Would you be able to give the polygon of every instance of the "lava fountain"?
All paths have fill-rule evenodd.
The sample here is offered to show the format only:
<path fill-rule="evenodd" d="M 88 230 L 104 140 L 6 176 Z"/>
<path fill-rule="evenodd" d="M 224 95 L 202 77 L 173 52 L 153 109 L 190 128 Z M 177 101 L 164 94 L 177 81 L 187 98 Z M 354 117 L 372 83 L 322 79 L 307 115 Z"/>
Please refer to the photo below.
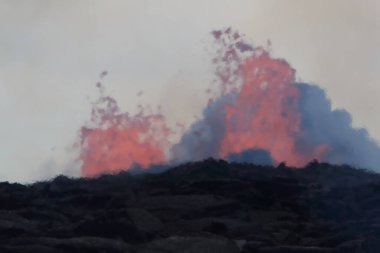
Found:
<path fill-rule="evenodd" d="M 105 95 L 103 87 L 99 85 L 101 96 L 94 105 L 90 122 L 80 130 L 80 159 L 82 163 L 82 172 L 84 176 L 92 176 L 102 173 L 108 173 L 131 168 L 135 165 L 146 168 L 156 164 L 166 164 L 198 160 L 210 157 L 226 159 L 238 155 L 248 162 L 260 162 L 259 156 L 265 157 L 266 162 L 278 163 L 285 162 L 292 167 L 300 167 L 314 159 L 336 163 L 345 163 L 375 169 L 380 163 L 380 148 L 370 137 L 365 129 L 353 128 L 350 114 L 344 110 L 334 110 L 324 91 L 317 86 L 296 82 L 295 71 L 285 60 L 273 58 L 267 48 L 251 46 L 241 34 L 229 28 L 212 32 L 215 40 L 216 56 L 212 61 L 215 67 L 216 87 L 209 89 L 211 96 L 201 119 L 193 123 L 183 134 L 179 142 L 174 144 L 169 141 L 172 130 L 167 127 L 164 116 L 160 113 L 147 113 L 142 110 L 134 116 L 121 112 L 115 100 Z"/>
<path fill-rule="evenodd" d="M 170 132 L 165 123 L 165 117 L 161 114 L 145 114 L 143 109 L 135 115 L 120 112 L 117 102 L 112 98 L 104 95 L 104 90 L 99 82 L 98 86 L 101 90 L 99 98 L 93 106 L 91 119 L 87 126 L 82 127 L 80 137 L 80 144 L 81 150 L 80 159 L 82 162 L 82 174 L 85 176 L 93 176 L 105 172 L 110 173 L 119 171 L 123 169 L 128 169 L 136 165 L 146 168 L 154 164 L 159 164 L 167 162 L 167 152 L 169 145 L 167 138 Z"/>

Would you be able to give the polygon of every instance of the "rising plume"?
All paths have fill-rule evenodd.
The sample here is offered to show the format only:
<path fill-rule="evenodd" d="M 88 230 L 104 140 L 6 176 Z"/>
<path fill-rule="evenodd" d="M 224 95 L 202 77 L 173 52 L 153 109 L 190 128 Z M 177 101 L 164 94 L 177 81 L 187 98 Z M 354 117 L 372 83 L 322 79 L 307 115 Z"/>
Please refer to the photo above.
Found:
<path fill-rule="evenodd" d="M 90 176 L 105 172 L 113 172 L 138 166 L 145 168 L 159 164 L 170 164 L 203 159 L 210 157 L 242 162 L 251 162 L 265 164 L 277 164 L 284 162 L 293 167 L 301 167 L 314 159 L 334 163 L 343 163 L 377 170 L 380 163 L 380 148 L 364 129 L 353 128 L 351 117 L 347 111 L 332 109 L 330 101 L 325 92 L 316 85 L 297 82 L 295 69 L 285 60 L 272 57 L 269 49 L 252 45 L 237 31 L 229 28 L 212 32 L 216 54 L 212 61 L 215 67 L 215 85 L 211 89 L 209 102 L 203 111 L 202 117 L 185 130 L 178 143 L 173 143 L 169 141 L 174 131 L 168 128 L 163 114 L 141 111 L 135 115 L 121 112 L 115 100 L 104 94 L 104 90 L 100 89 L 100 97 L 94 105 L 90 122 L 82 128 L 80 144 L 83 175 Z"/>

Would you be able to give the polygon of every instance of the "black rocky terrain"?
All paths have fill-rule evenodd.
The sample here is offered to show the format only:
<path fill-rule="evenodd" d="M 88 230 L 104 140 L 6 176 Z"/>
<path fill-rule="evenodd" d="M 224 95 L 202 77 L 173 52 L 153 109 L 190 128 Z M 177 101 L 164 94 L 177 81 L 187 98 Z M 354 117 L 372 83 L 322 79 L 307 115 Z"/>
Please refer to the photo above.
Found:
<path fill-rule="evenodd" d="M 41 182 L 26 186 L 18 184 L 0 183 L 0 252 L 73 252 L 78 252 L 199 253 L 268 252 L 275 253 L 362 252 L 380 253 L 380 175 L 344 166 L 335 166 L 314 162 L 302 169 L 291 169 L 282 164 L 276 168 L 242 164 L 234 164 L 210 159 L 205 161 L 185 164 L 158 174 L 134 175 L 124 172 L 117 175 L 106 175 L 93 179 L 72 179 L 60 176 L 49 182 Z"/>

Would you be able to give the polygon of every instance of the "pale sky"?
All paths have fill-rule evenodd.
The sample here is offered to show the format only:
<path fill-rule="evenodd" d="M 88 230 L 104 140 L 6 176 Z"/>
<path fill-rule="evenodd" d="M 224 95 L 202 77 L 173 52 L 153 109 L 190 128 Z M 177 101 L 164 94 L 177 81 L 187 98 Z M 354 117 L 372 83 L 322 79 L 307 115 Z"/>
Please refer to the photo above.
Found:
<path fill-rule="evenodd" d="M 246 35 L 247 39 L 257 45 L 266 45 L 268 38 L 272 43 L 273 55 L 286 59 L 297 71 L 297 77 L 301 80 L 318 84 L 326 90 L 335 107 L 348 109 L 351 113 L 356 127 L 366 127 L 375 140 L 380 140 L 380 25 L 380 0 L 193 0 L 189 1 L 171 0 L 122 0 L 67 0 L 63 1 L 45 0 L 0 0 L 0 181 L 30 182 L 49 178 L 60 173 L 77 174 L 77 168 L 71 164 L 75 153 L 69 150 L 77 137 L 78 130 L 89 117 L 90 107 L 97 94 L 95 86 L 100 73 L 106 69 L 109 73 L 104 82 L 108 93 L 116 98 L 124 110 L 134 112 L 139 104 L 161 105 L 170 123 L 180 122 L 187 125 L 201 115 L 201 111 L 207 100 L 205 92 L 212 80 L 211 54 L 212 50 L 210 31 L 231 26 Z M 136 96 L 142 90 L 143 96 Z"/>

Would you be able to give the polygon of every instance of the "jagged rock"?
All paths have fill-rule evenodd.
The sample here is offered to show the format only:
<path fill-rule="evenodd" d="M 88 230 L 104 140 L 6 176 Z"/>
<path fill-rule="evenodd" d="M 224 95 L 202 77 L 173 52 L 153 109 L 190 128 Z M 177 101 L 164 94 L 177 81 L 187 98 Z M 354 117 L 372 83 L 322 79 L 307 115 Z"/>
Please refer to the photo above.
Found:
<path fill-rule="evenodd" d="M 119 253 L 123 253 L 134 252 L 131 246 L 119 240 L 115 240 L 96 237 L 87 237 L 67 238 L 61 239 L 45 237 L 38 238 L 22 238 L 11 241 L 8 249 L 11 249 L 15 252 L 22 252 L 16 250 L 24 249 L 28 246 L 41 247 L 42 250 L 53 249 L 53 253 L 55 249 L 58 252 L 66 252 L 77 253 L 88 252 L 101 253 L 106 252 Z"/>
<path fill-rule="evenodd" d="M 364 252 L 374 253 L 380 252 L 380 175 L 346 166 L 336 166 L 316 162 L 310 163 L 305 169 L 292 169 L 284 165 L 277 167 L 232 163 L 209 159 L 202 162 L 188 163 L 158 174 L 143 174 L 140 170 L 138 176 L 123 172 L 117 175 L 104 175 L 91 179 L 73 179 L 61 176 L 49 182 L 40 182 L 30 185 L 0 183 L 0 252 L 137 252 L 315 252 Z"/>
<path fill-rule="evenodd" d="M 276 247 L 265 247 L 259 248 L 257 252 L 260 253 L 333 253 L 338 252 L 334 249 L 329 248 L 313 247 L 293 246 L 278 246 Z"/>
<path fill-rule="evenodd" d="M 24 234 L 35 234 L 37 231 L 37 227 L 35 222 L 31 221 L 20 216 L 15 214 L 15 213 L 8 211 L 0 211 L 0 238 L 6 238 Z"/>
<path fill-rule="evenodd" d="M 214 212 L 215 213 L 225 212 L 229 212 L 231 208 L 237 208 L 238 203 L 236 201 L 215 196 L 211 195 L 200 195 L 175 195 L 153 196 L 144 198 L 136 205 L 141 207 L 154 212 L 156 212 L 162 220 L 169 220 L 175 217 L 197 217 L 202 216 L 206 213 Z"/>
<path fill-rule="evenodd" d="M 106 216 L 98 216 L 100 217 L 86 219 L 78 224 L 74 230 L 76 234 L 83 236 L 92 236 L 108 238 L 121 238 L 127 241 L 136 240 L 138 235 L 136 233 L 136 228 L 131 221 L 126 218 L 128 217 L 115 217 L 109 218 Z"/>
<path fill-rule="evenodd" d="M 28 244 L 30 245 L 21 245 L 17 246 L 17 245 L 12 246 L 8 245 L 4 245 L 0 246 L 0 252 L 9 253 L 37 253 L 35 252 L 42 253 L 65 253 L 65 251 L 63 250 L 58 249 L 53 246 L 54 247 L 50 247 L 41 245 L 32 245 Z"/>
<path fill-rule="evenodd" d="M 131 208 L 127 210 L 128 216 L 135 226 L 137 231 L 141 233 L 145 234 L 148 236 L 153 235 L 156 233 L 158 233 L 163 226 L 162 222 L 156 217 L 146 210 L 134 208 Z"/>
<path fill-rule="evenodd" d="M 191 237 L 170 237 L 168 238 L 154 241 L 147 244 L 142 247 L 137 253 L 179 253 L 177 252 L 186 253 L 232 253 L 240 251 L 235 243 L 226 239 L 220 238 L 213 238 Z"/>

